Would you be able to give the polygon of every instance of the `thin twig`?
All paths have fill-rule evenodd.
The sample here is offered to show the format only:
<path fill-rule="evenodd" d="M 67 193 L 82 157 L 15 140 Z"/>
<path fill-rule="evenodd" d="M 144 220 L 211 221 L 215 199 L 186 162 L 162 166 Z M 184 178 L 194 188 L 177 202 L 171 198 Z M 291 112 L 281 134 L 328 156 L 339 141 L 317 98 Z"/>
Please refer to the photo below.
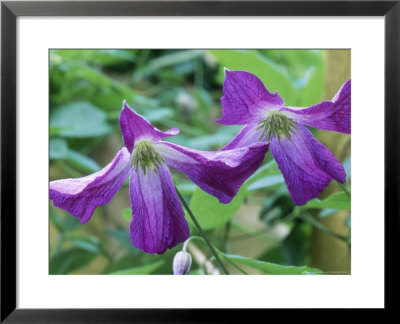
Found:
<path fill-rule="evenodd" d="M 223 264 L 218 255 L 218 254 L 215 249 L 211 243 L 208 239 L 200 225 L 187 204 L 185 200 L 179 191 L 175 186 L 176 191 L 181 202 L 184 207 L 187 211 L 193 222 L 200 234 L 204 239 L 206 243 L 210 249 L 216 260 L 224 272 L 225 274 L 229 274 L 228 270 L 226 268 Z"/>

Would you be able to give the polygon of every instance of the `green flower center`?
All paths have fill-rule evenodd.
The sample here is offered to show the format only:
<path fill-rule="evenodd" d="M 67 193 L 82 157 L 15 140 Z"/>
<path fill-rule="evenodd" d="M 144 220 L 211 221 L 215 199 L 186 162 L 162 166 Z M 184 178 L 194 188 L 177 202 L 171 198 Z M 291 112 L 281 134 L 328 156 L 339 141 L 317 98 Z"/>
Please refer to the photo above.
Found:
<path fill-rule="evenodd" d="M 142 140 L 137 142 L 133 151 L 131 161 L 131 165 L 134 165 L 136 172 L 138 172 L 140 166 L 144 174 L 146 174 L 146 170 L 149 170 L 157 172 L 161 166 L 165 161 L 159 153 L 155 151 L 153 144 L 148 140 Z"/>
<path fill-rule="evenodd" d="M 265 119 L 258 124 L 257 130 L 263 129 L 262 136 L 261 134 L 260 140 L 267 135 L 267 140 L 270 141 L 272 137 L 277 138 L 279 143 L 281 139 L 286 139 L 291 140 L 291 134 L 295 134 L 295 129 L 297 129 L 296 122 L 291 119 L 281 112 L 277 111 L 272 111 L 268 113 Z"/>

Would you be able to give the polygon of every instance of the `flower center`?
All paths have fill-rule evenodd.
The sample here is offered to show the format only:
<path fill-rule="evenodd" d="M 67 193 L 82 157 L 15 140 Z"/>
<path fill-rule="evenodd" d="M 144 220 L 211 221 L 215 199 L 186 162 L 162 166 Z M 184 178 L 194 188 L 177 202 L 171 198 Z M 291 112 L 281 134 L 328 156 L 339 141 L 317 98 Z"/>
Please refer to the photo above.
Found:
<path fill-rule="evenodd" d="M 295 129 L 297 129 L 296 122 L 291 119 L 281 112 L 277 111 L 272 111 L 268 113 L 265 119 L 258 124 L 257 130 L 263 129 L 262 136 L 261 134 L 260 140 L 267 135 L 267 140 L 270 141 L 272 137 L 277 138 L 280 144 L 281 137 L 283 139 L 287 138 L 289 141 L 291 138 L 291 134 L 295 134 Z"/>
<path fill-rule="evenodd" d="M 153 144 L 148 140 L 141 140 L 136 144 L 134 149 L 132 153 L 131 161 L 131 165 L 134 165 L 136 172 L 138 172 L 140 166 L 144 174 L 146 174 L 146 169 L 157 172 L 158 170 L 165 161 L 159 153 L 155 151 Z"/>

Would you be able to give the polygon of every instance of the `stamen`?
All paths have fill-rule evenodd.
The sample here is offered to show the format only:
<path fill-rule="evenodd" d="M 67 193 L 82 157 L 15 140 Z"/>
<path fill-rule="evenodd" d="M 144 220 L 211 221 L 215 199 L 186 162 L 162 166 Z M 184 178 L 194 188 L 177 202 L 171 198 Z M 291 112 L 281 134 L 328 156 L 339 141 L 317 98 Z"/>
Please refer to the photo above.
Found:
<path fill-rule="evenodd" d="M 151 170 L 157 173 L 159 169 L 165 161 L 159 153 L 155 151 L 153 144 L 148 140 L 142 140 L 137 143 L 136 144 L 134 149 L 132 153 L 131 163 L 135 168 L 136 172 L 138 171 L 139 165 L 145 175 L 147 170 Z"/>
<path fill-rule="evenodd" d="M 297 129 L 296 122 L 291 119 L 281 112 L 277 111 L 270 111 L 264 120 L 259 123 L 257 130 L 263 129 L 262 135 L 259 140 L 262 140 L 266 135 L 269 142 L 273 137 L 277 138 L 279 143 L 280 143 L 281 138 L 291 140 L 292 133 L 293 135 Z"/>

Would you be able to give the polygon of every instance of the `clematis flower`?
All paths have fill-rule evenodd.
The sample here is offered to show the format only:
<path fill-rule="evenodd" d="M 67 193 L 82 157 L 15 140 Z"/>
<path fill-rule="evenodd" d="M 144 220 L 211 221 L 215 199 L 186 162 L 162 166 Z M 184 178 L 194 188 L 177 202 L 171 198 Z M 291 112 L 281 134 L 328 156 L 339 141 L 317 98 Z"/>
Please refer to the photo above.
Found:
<path fill-rule="evenodd" d="M 227 125 L 245 125 L 237 135 L 221 150 L 228 150 L 260 142 L 265 142 L 270 144 L 271 151 L 282 173 L 292 199 L 296 205 L 303 205 L 320 194 L 332 179 L 345 183 L 346 175 L 343 166 L 329 150 L 317 140 L 305 126 L 349 134 L 351 133 L 351 80 L 346 81 L 331 101 L 323 101 L 310 107 L 285 107 L 283 99 L 276 93 L 270 93 L 259 78 L 247 71 L 233 71 L 225 70 L 225 78 L 223 86 L 224 95 L 221 100 L 223 110 L 221 119 L 216 122 Z"/>
<path fill-rule="evenodd" d="M 184 173 L 203 190 L 216 197 L 223 203 L 229 203 L 236 194 L 243 183 L 261 164 L 268 149 L 268 143 L 257 143 L 244 148 L 213 152 L 205 152 L 192 149 L 161 140 L 179 134 L 179 129 L 175 128 L 162 132 L 151 125 L 149 121 L 132 110 L 124 101 L 119 121 L 125 146 L 117 154 L 113 161 L 100 171 L 82 178 L 57 180 L 50 183 L 50 198 L 55 206 L 66 210 L 85 224 L 90 220 L 96 207 L 107 204 L 130 176 L 130 198 L 132 210 L 132 219 L 130 223 L 130 235 L 133 246 L 146 252 L 161 254 L 190 237 L 189 229 L 167 165 Z"/>

